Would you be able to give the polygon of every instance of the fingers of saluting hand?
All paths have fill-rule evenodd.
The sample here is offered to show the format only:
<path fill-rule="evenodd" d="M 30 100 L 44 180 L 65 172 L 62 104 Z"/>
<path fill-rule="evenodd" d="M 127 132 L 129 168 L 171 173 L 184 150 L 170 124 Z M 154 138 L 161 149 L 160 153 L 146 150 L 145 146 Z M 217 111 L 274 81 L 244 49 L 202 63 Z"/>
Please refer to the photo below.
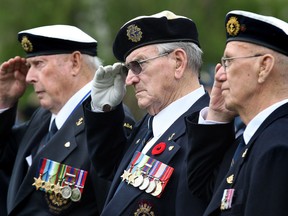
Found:
<path fill-rule="evenodd" d="M 5 62 L 1 65 L 0 73 L 3 75 L 7 74 L 12 75 L 14 73 L 20 73 L 22 75 L 26 76 L 27 72 L 28 72 L 29 68 L 27 65 L 26 59 L 18 56 L 12 58 Z"/>

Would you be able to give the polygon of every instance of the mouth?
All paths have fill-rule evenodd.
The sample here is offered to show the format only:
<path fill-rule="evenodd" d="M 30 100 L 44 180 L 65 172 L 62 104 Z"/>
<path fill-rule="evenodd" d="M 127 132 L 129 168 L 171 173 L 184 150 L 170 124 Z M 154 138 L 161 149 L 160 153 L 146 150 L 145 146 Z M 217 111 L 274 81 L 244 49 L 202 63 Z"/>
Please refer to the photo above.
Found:
<path fill-rule="evenodd" d="M 44 91 L 35 91 L 35 93 L 36 93 L 38 97 L 42 95 L 43 93 L 44 95 Z"/>

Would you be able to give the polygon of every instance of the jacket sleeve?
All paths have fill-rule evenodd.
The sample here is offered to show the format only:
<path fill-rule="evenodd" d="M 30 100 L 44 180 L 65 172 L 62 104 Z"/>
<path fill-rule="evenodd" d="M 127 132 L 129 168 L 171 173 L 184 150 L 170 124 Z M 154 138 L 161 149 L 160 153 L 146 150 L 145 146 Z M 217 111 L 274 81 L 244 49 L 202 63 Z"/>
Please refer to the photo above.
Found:
<path fill-rule="evenodd" d="M 113 111 L 100 113 L 95 112 L 91 111 L 90 107 L 87 102 L 84 106 L 87 140 L 89 155 L 91 161 L 98 175 L 103 178 L 112 180 L 112 179 L 120 161 L 127 147 L 127 138 L 126 133 L 123 126 L 124 125 L 125 113 L 122 104 L 118 105 Z"/>
<path fill-rule="evenodd" d="M 206 201 L 210 200 L 214 189 L 217 176 L 220 172 L 219 168 L 223 160 L 225 154 L 228 150 L 230 145 L 234 142 L 235 135 L 233 122 L 228 124 L 224 124 L 206 125 L 198 124 L 198 119 L 199 113 L 195 113 L 190 116 L 186 118 L 186 128 L 188 136 L 187 159 L 187 171 L 188 181 L 189 187 L 193 194 L 197 195 L 197 196 Z"/>

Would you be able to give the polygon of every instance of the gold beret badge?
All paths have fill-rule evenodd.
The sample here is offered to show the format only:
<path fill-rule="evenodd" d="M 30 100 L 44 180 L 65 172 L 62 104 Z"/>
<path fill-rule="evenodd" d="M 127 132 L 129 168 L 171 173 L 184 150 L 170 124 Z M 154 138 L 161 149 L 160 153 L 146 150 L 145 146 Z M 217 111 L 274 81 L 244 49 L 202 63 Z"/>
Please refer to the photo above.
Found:
<path fill-rule="evenodd" d="M 21 43 L 21 44 L 23 48 L 26 52 L 32 52 L 33 50 L 33 46 L 29 39 L 25 36 L 23 36 Z"/>
<path fill-rule="evenodd" d="M 240 28 L 240 25 L 237 19 L 237 17 L 233 17 L 232 15 L 226 25 L 226 27 L 227 33 L 232 36 L 236 36 L 239 32 Z"/>

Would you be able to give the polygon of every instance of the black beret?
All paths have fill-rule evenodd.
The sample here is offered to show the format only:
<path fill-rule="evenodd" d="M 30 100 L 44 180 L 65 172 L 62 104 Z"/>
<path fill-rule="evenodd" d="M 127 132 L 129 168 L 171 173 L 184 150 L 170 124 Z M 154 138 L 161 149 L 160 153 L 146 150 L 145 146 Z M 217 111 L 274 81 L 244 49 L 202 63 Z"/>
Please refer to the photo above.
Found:
<path fill-rule="evenodd" d="M 269 16 L 265 16 L 245 11 L 235 10 L 230 12 L 226 14 L 225 25 L 226 31 L 227 43 L 231 41 L 240 41 L 253 43 L 258 45 L 263 46 L 276 51 L 285 55 L 288 55 L 288 23 L 274 17 Z"/>
<path fill-rule="evenodd" d="M 87 54 L 93 56 L 97 56 L 97 41 L 84 32 L 78 28 L 73 26 L 65 25 L 51 25 L 49 26 L 44 26 L 26 30 L 22 31 L 18 33 L 18 39 L 27 55 L 25 57 L 30 57 L 42 55 L 62 54 L 71 53 L 75 51 L 79 51 L 84 54 Z"/>
<path fill-rule="evenodd" d="M 164 43 L 173 42 L 192 42 L 196 44 L 200 47 L 196 25 L 192 20 L 186 17 L 176 15 L 169 11 L 165 11 L 149 16 L 140 16 L 133 19 L 124 24 L 119 31 L 114 41 L 113 48 L 113 52 L 116 58 L 124 63 L 126 57 L 134 50 L 141 47 L 152 44 Z"/>

